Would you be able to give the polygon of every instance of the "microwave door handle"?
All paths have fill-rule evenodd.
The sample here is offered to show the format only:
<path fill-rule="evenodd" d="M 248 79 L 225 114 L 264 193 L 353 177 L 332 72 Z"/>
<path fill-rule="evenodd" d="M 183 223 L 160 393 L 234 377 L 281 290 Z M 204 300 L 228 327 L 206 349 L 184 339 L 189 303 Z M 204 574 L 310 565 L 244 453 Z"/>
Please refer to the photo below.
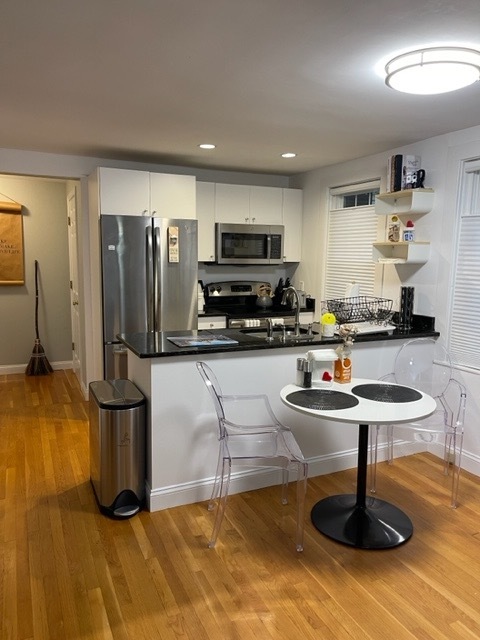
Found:
<path fill-rule="evenodd" d="M 266 239 L 267 245 L 267 249 L 266 256 L 269 261 L 271 258 L 271 247 L 272 241 L 271 234 L 267 234 Z"/>

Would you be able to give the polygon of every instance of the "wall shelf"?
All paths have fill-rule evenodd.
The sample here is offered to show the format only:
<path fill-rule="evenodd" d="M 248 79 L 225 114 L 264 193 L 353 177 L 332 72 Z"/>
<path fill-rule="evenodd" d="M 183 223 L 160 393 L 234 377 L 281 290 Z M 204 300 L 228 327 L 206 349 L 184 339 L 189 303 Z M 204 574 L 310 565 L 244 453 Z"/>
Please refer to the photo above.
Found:
<path fill-rule="evenodd" d="M 430 243 L 426 242 L 403 242 L 379 242 L 373 244 L 372 258 L 374 262 L 382 264 L 423 264 L 428 261 L 430 253 Z"/>
<path fill-rule="evenodd" d="M 424 188 L 377 194 L 375 201 L 375 210 L 378 215 L 401 215 L 422 214 L 427 213 L 432 209 L 434 200 L 434 189 Z"/>

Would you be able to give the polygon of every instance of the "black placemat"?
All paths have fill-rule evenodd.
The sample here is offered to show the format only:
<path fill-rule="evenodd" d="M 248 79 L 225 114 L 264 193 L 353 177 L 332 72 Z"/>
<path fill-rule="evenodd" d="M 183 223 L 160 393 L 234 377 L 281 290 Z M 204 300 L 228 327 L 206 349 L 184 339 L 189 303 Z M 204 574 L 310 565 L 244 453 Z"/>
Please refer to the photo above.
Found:
<path fill-rule="evenodd" d="M 315 410 L 338 410 L 350 408 L 355 406 L 359 403 L 358 399 L 351 395 L 330 389 L 305 389 L 307 390 L 296 391 L 289 394 L 286 398 L 289 402 L 297 406 Z"/>
<path fill-rule="evenodd" d="M 367 384 L 358 385 L 352 388 L 352 393 L 363 398 L 374 401 L 388 403 L 405 403 L 419 400 L 423 397 L 417 390 L 407 387 L 396 385 L 371 383 Z"/>

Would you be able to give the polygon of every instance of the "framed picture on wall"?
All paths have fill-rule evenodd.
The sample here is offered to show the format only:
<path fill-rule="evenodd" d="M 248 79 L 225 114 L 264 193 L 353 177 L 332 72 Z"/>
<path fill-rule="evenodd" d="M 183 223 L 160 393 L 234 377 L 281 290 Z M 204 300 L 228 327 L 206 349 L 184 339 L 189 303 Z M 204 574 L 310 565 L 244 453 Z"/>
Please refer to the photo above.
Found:
<path fill-rule="evenodd" d="M 0 202 L 0 285 L 24 285 L 24 261 L 23 238 L 23 230 L 22 207 L 19 203 L 11 202 Z"/>

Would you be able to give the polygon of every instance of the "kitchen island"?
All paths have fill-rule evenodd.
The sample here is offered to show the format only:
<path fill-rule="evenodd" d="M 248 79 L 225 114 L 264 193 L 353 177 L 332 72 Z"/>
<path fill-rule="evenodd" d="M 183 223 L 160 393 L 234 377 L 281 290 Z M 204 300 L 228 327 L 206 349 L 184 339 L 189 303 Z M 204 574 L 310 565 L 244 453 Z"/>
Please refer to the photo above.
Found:
<path fill-rule="evenodd" d="M 279 419 L 291 427 L 310 465 L 309 474 L 313 476 L 356 467 L 356 430 L 350 426 L 326 421 L 295 413 L 280 401 L 280 390 L 287 384 L 295 381 L 297 358 L 304 356 L 309 349 L 335 348 L 341 341 L 338 337 L 322 339 L 318 333 L 306 340 L 297 341 L 288 339 L 283 343 L 278 336 L 271 341 L 239 330 L 223 329 L 215 331 L 195 331 L 131 334 L 120 334 L 119 339 L 127 346 L 129 377 L 147 397 L 147 507 L 153 511 L 177 505 L 193 503 L 207 499 L 211 491 L 218 452 L 216 416 L 213 406 L 195 366 L 196 361 L 203 360 L 211 366 L 226 394 L 261 393 L 267 394 Z M 413 337 L 439 336 L 431 323 L 428 327 L 415 325 L 410 332 L 379 333 L 356 337 L 352 355 L 352 368 L 354 377 L 378 378 L 392 370 L 394 358 L 402 342 Z M 232 474 L 231 493 L 272 485 L 280 481 L 277 471 L 256 469 Z M 221 344 L 201 346 L 178 346 L 168 339 L 174 337 L 193 338 L 207 335 L 221 335 L 233 340 L 234 344 Z"/>

